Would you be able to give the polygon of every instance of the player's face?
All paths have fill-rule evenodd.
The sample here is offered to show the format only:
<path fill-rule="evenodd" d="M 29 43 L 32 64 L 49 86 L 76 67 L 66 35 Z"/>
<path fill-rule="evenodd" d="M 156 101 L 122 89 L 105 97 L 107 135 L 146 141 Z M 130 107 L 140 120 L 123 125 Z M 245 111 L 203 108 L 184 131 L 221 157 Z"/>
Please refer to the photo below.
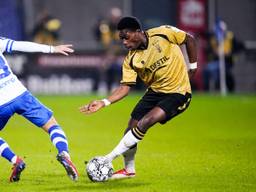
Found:
<path fill-rule="evenodd" d="M 119 32 L 119 37 L 122 41 L 123 45 L 129 50 L 133 50 L 137 49 L 140 46 L 141 42 L 141 38 L 140 40 L 139 35 L 140 31 L 132 31 L 124 29 Z"/>

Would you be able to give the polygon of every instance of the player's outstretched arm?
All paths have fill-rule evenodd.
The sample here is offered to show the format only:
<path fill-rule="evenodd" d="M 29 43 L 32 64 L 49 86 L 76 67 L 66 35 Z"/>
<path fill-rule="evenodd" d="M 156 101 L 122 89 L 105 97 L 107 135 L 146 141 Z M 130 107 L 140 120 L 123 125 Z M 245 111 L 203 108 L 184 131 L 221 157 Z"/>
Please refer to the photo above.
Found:
<path fill-rule="evenodd" d="M 69 44 L 64 44 L 66 45 L 60 45 L 52 47 L 53 49 L 53 53 L 59 53 L 67 56 L 70 54 L 68 53 L 73 53 L 74 51 L 72 48 L 73 45 Z"/>
<path fill-rule="evenodd" d="M 104 107 L 104 102 L 100 100 L 93 100 L 95 101 L 91 101 L 90 103 L 83 106 L 79 108 L 80 112 L 86 114 L 90 114 L 95 112 Z"/>
<path fill-rule="evenodd" d="M 80 112 L 86 114 L 90 114 L 95 112 L 106 106 L 116 102 L 120 100 L 126 96 L 127 96 L 130 90 L 130 86 L 126 85 L 120 85 L 119 87 L 115 89 L 111 95 L 106 99 L 99 100 L 95 100 L 79 108 Z"/>
<path fill-rule="evenodd" d="M 69 55 L 69 53 L 73 53 L 74 51 L 71 44 L 67 44 L 54 46 L 50 45 L 41 44 L 33 42 L 25 41 L 21 41 L 7 40 L 7 48 L 6 48 L 8 52 L 16 51 L 25 52 L 33 52 L 52 53 L 57 53 L 65 55 Z"/>

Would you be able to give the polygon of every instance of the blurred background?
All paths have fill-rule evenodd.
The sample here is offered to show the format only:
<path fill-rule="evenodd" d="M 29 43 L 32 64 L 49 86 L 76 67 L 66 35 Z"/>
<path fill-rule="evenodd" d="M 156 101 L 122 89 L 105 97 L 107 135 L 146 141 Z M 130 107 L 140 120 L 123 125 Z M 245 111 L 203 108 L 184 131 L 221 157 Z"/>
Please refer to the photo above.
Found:
<path fill-rule="evenodd" d="M 225 94 L 230 93 L 256 93 L 256 87 L 256 26 L 255 22 L 256 16 L 256 0 L 239 0 L 235 1 L 229 0 L 148 0 L 46 0 L 0 0 L 0 36 L 6 37 L 17 40 L 26 40 L 49 44 L 72 43 L 76 52 L 69 57 L 57 55 L 27 54 L 15 54 L 7 57 L 13 70 L 29 89 L 36 94 L 85 94 L 90 93 L 105 94 L 113 89 L 120 82 L 122 61 L 126 53 L 120 44 L 115 27 L 120 17 L 130 15 L 138 17 L 142 22 L 144 30 L 161 25 L 173 25 L 194 35 L 198 43 L 198 72 L 191 82 L 194 90 L 200 92 Z M 135 90 L 145 88 L 139 81 Z M 184 47 L 181 47 L 185 54 Z"/>

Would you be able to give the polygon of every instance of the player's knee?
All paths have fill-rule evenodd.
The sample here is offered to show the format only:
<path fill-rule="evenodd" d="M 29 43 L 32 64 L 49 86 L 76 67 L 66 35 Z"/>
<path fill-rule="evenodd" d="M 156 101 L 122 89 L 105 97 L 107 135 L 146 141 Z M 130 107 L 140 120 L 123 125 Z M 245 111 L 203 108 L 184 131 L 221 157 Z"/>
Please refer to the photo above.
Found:
<path fill-rule="evenodd" d="M 132 118 L 131 118 L 128 123 L 128 128 L 126 129 L 129 129 L 137 126 L 138 122 L 138 120 L 136 120 Z"/>
<path fill-rule="evenodd" d="M 131 118 L 128 123 L 128 127 L 125 129 L 124 134 L 125 135 L 128 131 L 137 126 L 138 122 L 138 120 L 136 120 L 132 118 Z"/>
<path fill-rule="evenodd" d="M 147 117 L 143 117 L 138 123 L 138 127 L 142 132 L 146 133 L 146 132 L 155 122 L 155 118 L 152 116 L 145 116 Z"/>
<path fill-rule="evenodd" d="M 48 121 L 49 122 L 45 123 L 46 124 L 41 127 L 44 129 L 47 133 L 48 131 L 52 126 L 57 125 L 57 123 L 56 119 L 52 116 Z"/>

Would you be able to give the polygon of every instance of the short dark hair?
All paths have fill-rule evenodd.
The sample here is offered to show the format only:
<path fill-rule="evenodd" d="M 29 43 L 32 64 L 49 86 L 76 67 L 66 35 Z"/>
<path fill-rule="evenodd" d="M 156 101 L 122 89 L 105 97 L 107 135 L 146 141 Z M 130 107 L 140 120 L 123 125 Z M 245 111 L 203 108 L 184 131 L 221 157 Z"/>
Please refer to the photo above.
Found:
<path fill-rule="evenodd" d="M 117 25 L 117 29 L 120 30 L 126 29 L 135 30 L 139 30 L 137 29 L 141 30 L 142 29 L 140 21 L 135 17 L 123 17 L 123 19 L 122 17 Z"/>

